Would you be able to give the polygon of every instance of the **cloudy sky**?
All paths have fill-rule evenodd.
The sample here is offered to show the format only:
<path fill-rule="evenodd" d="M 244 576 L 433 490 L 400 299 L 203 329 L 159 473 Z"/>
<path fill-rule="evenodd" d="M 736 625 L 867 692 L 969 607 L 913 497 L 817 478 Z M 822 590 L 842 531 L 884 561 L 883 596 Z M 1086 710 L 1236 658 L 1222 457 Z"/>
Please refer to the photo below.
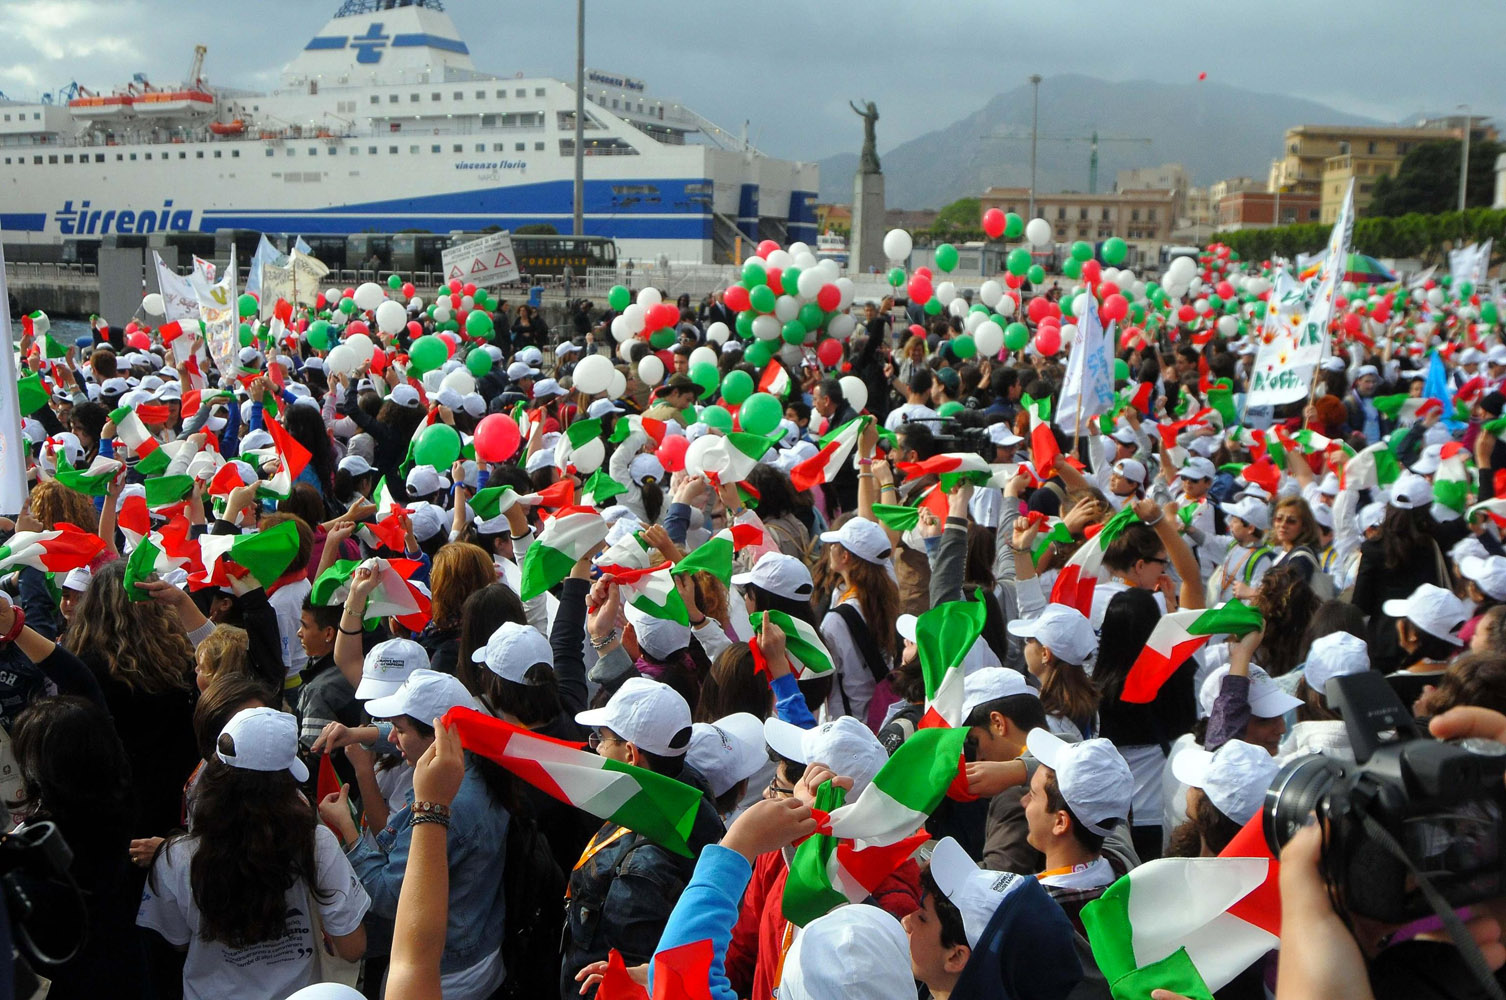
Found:
<path fill-rule="evenodd" d="M 846 100 L 866 97 L 879 103 L 881 151 L 963 116 L 1033 74 L 1075 72 L 1116 80 L 1194 81 L 1200 71 L 1229 86 L 1307 97 L 1350 112 L 1394 122 L 1421 110 L 1449 111 L 1465 103 L 1480 113 L 1506 115 L 1506 64 L 1498 49 L 1506 31 L 1506 5 L 1497 0 L 1458 0 L 1430 9 L 1409 0 L 1369 0 L 1358 7 L 1277 0 L 1239 6 L 1209 4 L 1200 0 L 1158 0 L 1137 4 L 1099 0 L 951 0 L 945 3 L 885 0 L 814 4 L 790 0 L 744 3 L 733 0 L 588 0 L 587 65 L 644 79 L 653 95 L 684 102 L 733 133 L 748 119 L 753 142 L 772 154 L 810 160 L 859 146 L 861 129 Z M 196 42 L 208 45 L 207 74 L 212 83 L 256 89 L 274 86 L 280 70 L 339 7 L 336 0 L 0 0 L 0 92 L 27 100 L 75 81 L 105 91 L 139 71 L 161 84 L 186 74 Z M 447 6 L 480 71 L 573 77 L 575 5 L 567 0 L 448 0 Z"/>

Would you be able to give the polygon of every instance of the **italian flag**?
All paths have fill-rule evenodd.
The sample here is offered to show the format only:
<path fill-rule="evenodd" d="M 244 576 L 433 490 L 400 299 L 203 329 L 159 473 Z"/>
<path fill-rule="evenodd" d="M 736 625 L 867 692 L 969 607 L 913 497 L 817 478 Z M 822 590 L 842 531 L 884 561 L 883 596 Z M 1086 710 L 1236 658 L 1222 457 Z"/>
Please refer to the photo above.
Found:
<path fill-rule="evenodd" d="M 1472 469 L 1473 465 L 1468 449 L 1461 443 L 1452 441 L 1443 445 L 1440 456 L 1440 463 L 1433 479 L 1434 498 L 1437 503 L 1460 514 L 1465 510 L 1468 494 L 1473 485 Z"/>
<path fill-rule="evenodd" d="M 609 440 L 613 443 L 621 443 L 632 433 L 643 433 L 657 444 L 661 444 L 667 431 L 666 422 L 651 418 L 646 418 L 636 414 L 627 414 L 618 417 Z"/>
<path fill-rule="evenodd" d="M 774 444 L 773 439 L 749 433 L 734 431 L 723 435 L 715 448 L 709 448 L 702 459 L 702 471 L 717 485 L 728 483 L 737 483 L 746 480 L 758 463 Z"/>
<path fill-rule="evenodd" d="M 142 493 L 122 494 L 117 504 L 116 526 L 126 538 L 127 550 L 138 544 L 150 531 L 151 516 Z"/>
<path fill-rule="evenodd" d="M 897 468 L 906 474 L 907 478 L 934 475 L 938 477 L 943 492 L 950 493 L 961 483 L 970 483 L 974 485 L 986 485 L 994 475 L 991 465 L 978 455 L 969 453 L 943 453 L 917 463 L 898 463 Z"/>
<path fill-rule="evenodd" d="M 1220 989 L 1279 944 L 1280 927 L 1279 866 L 1266 849 L 1259 815 L 1246 825 L 1218 858 L 1160 859 L 1143 864 L 1111 885 L 1099 899 L 1086 904 L 1081 915 L 1096 961 L 1116 996 L 1149 996 L 1153 989 L 1166 989 L 1189 996 L 1205 996 Z"/>
<path fill-rule="evenodd" d="M 155 509 L 176 503 L 184 498 L 195 485 L 193 477 L 185 474 L 158 476 L 146 479 L 141 484 L 145 493 L 145 504 L 150 509 Z"/>
<path fill-rule="evenodd" d="M 598 468 L 583 484 L 580 502 L 582 506 L 596 507 L 606 504 L 614 497 L 627 492 L 627 488 L 613 479 L 606 470 Z"/>
<path fill-rule="evenodd" d="M 131 552 L 126 563 L 122 583 L 126 598 L 129 602 L 140 602 L 152 600 L 148 592 L 137 587 L 136 584 L 145 580 L 156 572 L 156 564 L 161 552 L 152 537 L 148 535 Z"/>
<path fill-rule="evenodd" d="M 565 507 L 551 518 L 525 554 L 521 567 L 522 601 L 531 601 L 559 583 L 568 575 L 575 564 L 606 538 L 609 527 L 597 510 L 581 507 Z"/>
<path fill-rule="evenodd" d="M 598 470 L 605 459 L 606 455 L 600 418 L 577 420 L 569 426 L 555 448 L 555 465 L 567 474 L 587 475 Z"/>
<path fill-rule="evenodd" d="M 447 712 L 443 722 L 457 729 L 464 749 L 496 762 L 532 786 L 561 801 L 618 826 L 625 827 L 684 857 L 693 857 L 687 843 L 702 795 L 699 790 L 675 780 L 581 750 L 580 745 L 546 737 L 468 708 L 456 707 Z"/>
<path fill-rule="evenodd" d="M 266 414 L 265 418 L 266 429 L 272 437 L 280 463 L 278 471 L 258 489 L 258 496 L 269 496 L 284 499 L 290 495 L 294 479 L 298 477 L 311 459 L 311 453 L 287 432 L 273 416 Z"/>
<path fill-rule="evenodd" d="M 826 832 L 838 838 L 851 840 L 857 850 L 895 845 L 913 836 L 939 804 L 963 769 L 963 746 L 969 731 L 961 726 L 919 729 L 896 750 L 854 802 L 835 809 L 830 815 Z"/>
<path fill-rule="evenodd" d="M 143 476 L 158 474 L 166 470 L 170 462 L 169 456 L 162 451 L 160 443 L 151 435 L 141 417 L 130 407 L 119 407 L 109 415 L 115 426 L 117 440 L 136 460 L 136 467 Z"/>
<path fill-rule="evenodd" d="M 1268 455 L 1277 468 L 1285 468 L 1286 460 L 1286 450 L 1284 444 L 1276 434 L 1268 434 L 1263 430 L 1253 430 L 1236 426 L 1229 433 L 1229 441 L 1247 449 L 1253 456 Z"/>
<path fill-rule="evenodd" d="M 868 422 L 873 420 L 872 416 L 862 415 L 826 433 L 820 440 L 820 447 L 816 455 L 792 467 L 790 471 L 791 481 L 797 491 L 805 491 L 816 485 L 832 481 L 844 467 Z"/>
<path fill-rule="evenodd" d="M 1129 506 L 1112 517 L 1085 541 L 1058 574 L 1051 592 L 1051 601 L 1075 608 L 1090 619 L 1094 592 L 1103 574 L 1102 559 L 1108 545 L 1139 518 Z M 1092 533 L 1094 525 L 1087 530 Z"/>
<path fill-rule="evenodd" d="M 857 849 L 850 840 L 817 833 L 800 844 L 793 857 L 781 903 L 783 916 L 792 924 L 802 927 L 840 905 L 863 902 L 930 837 L 923 830 L 894 844 Z M 828 781 L 817 790 L 814 812 L 828 815 L 843 804 L 846 791 Z"/>
<path fill-rule="evenodd" d="M 766 612 L 753 612 L 748 616 L 755 636 L 761 631 L 765 616 L 785 633 L 786 640 L 786 654 L 798 680 L 827 675 L 834 669 L 834 662 L 815 627 L 804 621 L 779 610 L 770 610 Z"/>
<path fill-rule="evenodd" d="M 673 563 L 665 562 L 656 566 L 640 569 L 612 565 L 600 566 L 604 578 L 618 585 L 621 590 L 623 601 L 639 611 L 652 617 L 676 622 L 682 625 L 689 625 L 688 612 L 671 573 Z"/>
<path fill-rule="evenodd" d="M 624 535 L 595 558 L 594 564 L 599 567 L 609 566 L 630 569 L 646 569 L 661 557 L 653 547 L 644 542 L 641 531 L 635 531 Z M 649 557 L 652 551 L 653 558 Z"/>
<path fill-rule="evenodd" d="M 1143 704 L 1153 701 L 1162 686 L 1183 663 L 1215 635 L 1242 636 L 1265 627 L 1259 612 L 1237 600 L 1232 600 L 1213 609 L 1170 612 L 1160 618 L 1127 675 L 1121 697 L 1126 702 Z"/>
<path fill-rule="evenodd" d="M 1372 398 L 1372 402 L 1380 413 L 1395 421 L 1414 421 L 1435 410 L 1442 412 L 1442 402 L 1436 399 L 1421 397 L 1413 397 L 1405 393 Z"/>
<path fill-rule="evenodd" d="M 914 506 L 874 503 L 872 507 L 873 516 L 893 532 L 902 533 L 914 529 L 918 524 L 920 507 Z"/>
<path fill-rule="evenodd" d="M 1362 450 L 1347 462 L 1344 467 L 1342 487 L 1355 490 L 1388 486 L 1399 478 L 1402 470 L 1399 461 L 1387 442 L 1381 441 Z"/>
<path fill-rule="evenodd" d="M 1498 527 L 1506 528 L 1506 497 L 1500 497 L 1480 502 L 1470 507 L 1467 513 L 1469 520 L 1473 521 L 1478 514 L 1486 514 L 1495 522 Z"/>
<path fill-rule="evenodd" d="M 367 560 L 339 560 L 316 578 L 310 594 L 310 602 L 317 606 L 329 606 L 344 602 L 349 593 L 350 581 L 357 569 L 364 565 L 378 571 L 378 584 L 369 597 L 362 616 L 365 622 L 389 616 L 401 619 L 416 614 L 428 615 L 429 598 L 408 580 L 423 565 L 417 560 L 371 558 Z"/>
<path fill-rule="evenodd" d="M 86 470 L 76 470 L 59 464 L 54 477 L 65 487 L 92 497 L 106 497 L 111 483 L 124 466 L 120 461 L 99 455 Z"/>
<path fill-rule="evenodd" d="M 489 487 L 476 492 L 467 502 L 474 516 L 481 520 L 488 520 L 503 513 L 519 502 L 520 497 L 511 486 L 503 486 Z"/>
<path fill-rule="evenodd" d="M 1032 462 L 1039 473 L 1046 477 L 1051 476 L 1055 459 L 1061 453 L 1050 423 L 1052 404 L 1050 397 L 1039 400 L 1032 399 L 1028 394 L 1023 394 L 1021 400 L 1022 406 L 1029 413 L 1031 458 Z"/>
<path fill-rule="evenodd" d="M 89 564 L 105 547 L 104 539 L 70 524 L 60 521 L 56 529 L 33 532 L 23 531 L 14 533 L 0 549 L 0 571 L 23 567 L 32 567 L 44 572 L 63 573 Z"/>
<path fill-rule="evenodd" d="M 771 359 L 765 368 L 758 382 L 758 390 L 772 395 L 782 400 L 791 387 L 791 381 L 785 367 L 776 359 Z"/>
<path fill-rule="evenodd" d="M 919 727 L 955 727 L 963 725 L 964 683 L 963 661 L 983 630 L 986 608 L 981 600 L 945 602 L 919 616 L 916 623 L 916 642 L 926 693 L 926 710 Z"/>
<path fill-rule="evenodd" d="M 18 379 L 17 386 L 18 407 L 21 416 L 28 416 L 47 406 L 50 399 L 49 391 L 43 384 L 40 374 L 35 373 Z"/>
<path fill-rule="evenodd" d="M 745 515 L 743 520 L 719 531 L 683 558 L 672 570 L 675 575 L 700 572 L 710 573 L 730 587 L 734 553 L 748 546 L 762 544 L 764 537 L 764 531 L 755 524 L 747 523 L 751 515 Z"/>

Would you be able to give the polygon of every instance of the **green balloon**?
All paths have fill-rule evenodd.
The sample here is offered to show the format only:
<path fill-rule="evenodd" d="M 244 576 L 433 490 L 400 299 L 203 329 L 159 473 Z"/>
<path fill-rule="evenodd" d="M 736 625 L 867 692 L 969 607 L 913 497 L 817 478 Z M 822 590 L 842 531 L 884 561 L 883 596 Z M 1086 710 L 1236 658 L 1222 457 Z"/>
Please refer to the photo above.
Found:
<path fill-rule="evenodd" d="M 783 408 L 778 399 L 769 393 L 759 392 L 748 397 L 739 410 L 738 417 L 741 428 L 744 432 L 760 435 L 767 435 L 776 429 L 783 418 Z"/>
<path fill-rule="evenodd" d="M 905 275 L 903 269 L 897 267 L 890 270 L 888 274 L 888 284 L 892 287 L 898 288 L 905 283 Z"/>
<path fill-rule="evenodd" d="M 1111 237 L 1103 243 L 1101 254 L 1105 263 L 1116 266 L 1123 261 L 1127 253 L 1127 246 L 1124 240 L 1118 237 Z"/>
<path fill-rule="evenodd" d="M 245 293 L 239 296 L 238 303 L 238 315 L 242 318 L 249 318 L 256 315 L 259 307 L 256 297 L 248 293 Z"/>
<path fill-rule="evenodd" d="M 631 303 L 631 293 L 628 288 L 622 285 L 614 285 L 610 290 L 608 296 L 608 303 L 611 309 L 619 313 L 626 309 Z"/>
<path fill-rule="evenodd" d="M 339 310 L 346 315 L 351 315 L 357 310 L 353 298 L 342 298 L 338 305 Z M 248 298 L 250 296 L 242 296 L 242 299 Z"/>
<path fill-rule="evenodd" d="M 1072 257 L 1080 262 L 1086 262 L 1093 258 L 1093 250 L 1092 245 L 1084 241 L 1077 241 L 1072 244 L 1070 252 Z"/>
<path fill-rule="evenodd" d="M 1008 240 L 1014 240 L 1018 239 L 1022 236 L 1024 229 L 1024 220 L 1016 213 L 1011 212 L 1006 214 L 1006 225 L 1004 233 L 1004 238 Z"/>
<path fill-rule="evenodd" d="M 774 310 L 777 299 L 776 293 L 765 284 L 759 284 L 752 289 L 749 297 L 752 308 L 755 312 L 767 314 Z"/>
<path fill-rule="evenodd" d="M 1254 304 L 1253 313 L 1254 318 L 1258 320 L 1263 320 L 1267 312 L 1267 302 L 1260 300 Z M 1482 319 L 1483 317 L 1483 308 L 1482 310 Z"/>
<path fill-rule="evenodd" d="M 425 335 L 414 340 L 409 350 L 410 364 L 419 375 L 442 367 L 449 357 L 448 345 L 436 335 Z M 448 467 L 448 463 L 442 467 Z"/>
<path fill-rule="evenodd" d="M 943 243 L 936 248 L 934 256 L 935 263 L 938 269 L 944 272 L 951 272 L 958 265 L 958 251 L 951 243 Z"/>
<path fill-rule="evenodd" d="M 452 318 L 440 324 L 436 328 L 436 332 L 447 332 L 458 333 L 460 328 L 458 321 Z"/>
<path fill-rule="evenodd" d="M 1062 265 L 1062 273 L 1067 277 L 1073 279 L 1078 279 L 1081 274 L 1082 263 L 1073 258 L 1068 258 Z"/>
<path fill-rule="evenodd" d="M 1063 316 L 1070 318 L 1076 314 L 1073 305 L 1073 300 L 1074 296 L 1068 295 L 1060 299 L 1059 306 Z"/>
<path fill-rule="evenodd" d="M 735 322 L 736 333 L 743 339 L 751 339 L 753 335 L 753 321 L 757 314 L 751 310 L 745 310 L 738 313 Z"/>
<path fill-rule="evenodd" d="M 986 315 L 990 313 L 989 307 L 979 302 L 973 304 L 968 311 L 971 312 L 978 312 Z"/>
<path fill-rule="evenodd" d="M 1017 248 L 1009 253 L 1006 258 L 1006 267 L 1009 273 L 1021 277 L 1026 275 L 1033 263 L 1030 252 L 1023 248 Z"/>
<path fill-rule="evenodd" d="M 785 294 L 792 295 L 796 295 L 798 288 L 798 282 L 801 272 L 799 268 L 791 266 L 783 270 L 780 278 L 780 282 Z"/>
<path fill-rule="evenodd" d="M 797 319 L 784 324 L 781 335 L 785 343 L 798 346 L 804 343 L 807 333 L 805 326 Z"/>
<path fill-rule="evenodd" d="M 656 350 L 661 350 L 671 346 L 675 341 L 678 332 L 673 328 L 662 328 L 653 332 L 650 336 L 650 344 Z"/>
<path fill-rule="evenodd" d="M 1045 278 L 1045 271 L 1042 265 L 1037 264 L 1033 264 L 1027 272 L 1027 279 L 1033 284 L 1039 284 L 1043 282 Z"/>
<path fill-rule="evenodd" d="M 465 361 L 466 367 L 475 377 L 479 378 L 489 373 L 493 366 L 493 361 L 489 353 L 483 349 L 476 349 L 469 352 Z"/>
<path fill-rule="evenodd" d="M 750 290 L 760 286 L 767 286 L 767 271 L 762 265 L 749 262 L 743 267 L 742 274 L 742 284 Z"/>
<path fill-rule="evenodd" d="M 1116 358 L 1114 364 L 1114 377 L 1116 381 L 1121 381 L 1128 380 L 1130 376 L 1130 370 L 1127 362 L 1123 359 Z"/>
<path fill-rule="evenodd" d="M 690 367 L 689 376 L 693 382 L 701 388 L 703 397 L 708 398 L 715 392 L 720 380 L 720 374 L 715 364 L 710 362 L 700 362 Z"/>
<path fill-rule="evenodd" d="M 1474 289 L 1473 282 L 1465 281 L 1460 283 L 1456 291 L 1458 296 L 1461 301 L 1469 298 L 1473 295 Z"/>
<path fill-rule="evenodd" d="M 811 302 L 801 306 L 797 318 L 801 325 L 808 330 L 817 329 L 821 327 L 827 317 L 818 304 Z"/>
<path fill-rule="evenodd" d="M 961 412 L 965 409 L 964 405 L 960 402 L 956 401 L 950 401 L 941 405 L 937 412 L 939 417 L 951 417 Z"/>
<path fill-rule="evenodd" d="M 749 374 L 740 370 L 733 370 L 727 374 L 722 383 L 722 396 L 725 401 L 733 405 L 740 405 L 754 393 L 754 382 Z"/>
<path fill-rule="evenodd" d="M 942 310 L 941 302 L 933 297 L 924 304 L 923 309 L 926 314 L 932 316 L 939 315 Z"/>
<path fill-rule="evenodd" d="M 253 346 L 255 339 L 252 329 L 249 324 L 242 323 L 239 327 L 239 340 L 240 346 L 245 347 Z"/>
<path fill-rule="evenodd" d="M 749 345 L 744 353 L 744 360 L 757 368 L 762 368 L 772 359 L 774 348 L 774 341 L 756 340 Z"/>
<path fill-rule="evenodd" d="M 465 328 L 468 335 L 479 339 L 490 338 L 494 332 L 494 323 L 490 315 L 483 311 L 477 310 L 469 313 L 466 319 Z"/>
<path fill-rule="evenodd" d="M 731 432 L 733 425 L 732 415 L 727 409 L 719 405 L 708 405 L 699 413 L 699 421 L 707 426 L 726 432 Z"/>
<path fill-rule="evenodd" d="M 1005 345 L 1011 351 L 1020 351 L 1028 344 L 1030 337 L 1029 331 L 1025 324 L 1020 322 L 1011 322 L 1005 330 Z"/>
<path fill-rule="evenodd" d="M 435 422 L 423 430 L 414 446 L 414 459 L 416 465 L 427 465 L 437 469 L 449 469 L 459 457 L 462 444 L 459 434 L 451 425 L 441 422 Z"/>
<path fill-rule="evenodd" d="M 1481 304 L 1480 313 L 1480 319 L 1483 323 L 1490 324 L 1494 324 L 1498 322 L 1499 316 L 1499 311 L 1497 306 L 1492 300 Z"/>
<path fill-rule="evenodd" d="M 320 351 L 328 351 L 332 345 L 330 340 L 331 326 L 326 320 L 315 320 L 308 328 L 308 337 L 310 345 Z"/>
<path fill-rule="evenodd" d="M 951 342 L 953 352 L 961 359 L 966 360 L 974 357 L 977 352 L 976 344 L 972 336 L 967 334 L 962 334 Z"/>
<path fill-rule="evenodd" d="M 403 282 L 400 276 L 396 274 L 391 274 L 387 280 L 388 287 L 392 290 L 401 290 Z"/>

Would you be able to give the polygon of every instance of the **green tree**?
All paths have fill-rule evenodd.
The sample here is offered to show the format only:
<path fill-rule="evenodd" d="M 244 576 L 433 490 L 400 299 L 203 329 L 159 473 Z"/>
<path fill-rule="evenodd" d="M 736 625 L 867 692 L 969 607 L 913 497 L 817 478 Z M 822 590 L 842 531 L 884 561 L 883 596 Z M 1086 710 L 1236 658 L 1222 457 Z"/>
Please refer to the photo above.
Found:
<path fill-rule="evenodd" d="M 942 208 L 929 228 L 917 234 L 934 242 L 961 242 L 985 239 L 981 224 L 982 209 L 980 199 L 976 197 L 959 199 Z"/>
<path fill-rule="evenodd" d="M 1458 184 L 1462 143 L 1456 141 L 1427 142 L 1411 150 L 1402 161 L 1393 177 L 1382 177 L 1376 183 L 1373 198 L 1366 214 L 1370 216 L 1401 216 L 1410 213 L 1438 214 L 1456 209 L 1458 204 Z M 1493 199 L 1495 159 L 1506 148 L 1496 142 L 1485 141 L 1471 143 L 1467 195 L 1467 206 L 1489 207 Z"/>
<path fill-rule="evenodd" d="M 558 230 L 552 224 L 544 223 L 528 224 L 515 228 L 512 232 L 518 235 L 558 235 Z"/>

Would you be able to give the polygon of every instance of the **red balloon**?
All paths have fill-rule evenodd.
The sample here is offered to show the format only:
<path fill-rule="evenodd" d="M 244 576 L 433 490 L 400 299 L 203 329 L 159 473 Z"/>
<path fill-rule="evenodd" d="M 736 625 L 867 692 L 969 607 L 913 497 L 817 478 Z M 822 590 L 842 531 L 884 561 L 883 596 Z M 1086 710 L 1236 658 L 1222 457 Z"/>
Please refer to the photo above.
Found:
<path fill-rule="evenodd" d="M 416 294 L 416 286 L 411 282 L 405 282 L 402 286 L 401 291 L 405 299 L 412 299 Z"/>
<path fill-rule="evenodd" d="M 843 352 L 843 347 L 841 342 L 833 337 L 820 342 L 817 346 L 816 351 L 818 358 L 825 367 L 834 368 L 841 360 Z"/>
<path fill-rule="evenodd" d="M 661 321 L 659 325 L 662 328 L 672 327 L 678 324 L 680 316 L 678 307 L 672 303 L 660 302 L 657 307 L 660 311 Z"/>
<path fill-rule="evenodd" d="M 347 287 L 343 292 L 342 298 L 353 298 L 355 290 L 354 287 Z"/>
<path fill-rule="evenodd" d="M 323 310 L 329 305 L 323 293 L 316 293 L 315 306 L 316 311 Z"/>
<path fill-rule="evenodd" d="M 831 312 L 836 310 L 840 304 L 841 292 L 835 284 L 824 284 L 817 293 L 816 302 L 821 309 L 826 312 Z"/>
<path fill-rule="evenodd" d="M 678 472 L 685 470 L 685 457 L 689 444 L 688 438 L 678 435 L 668 435 L 663 440 L 656 451 L 656 455 L 665 470 L 671 472 Z"/>
<path fill-rule="evenodd" d="M 438 334 L 439 338 L 446 344 L 448 351 L 448 358 L 453 356 L 460 340 L 455 333 L 450 331 L 443 331 Z"/>
<path fill-rule="evenodd" d="M 1178 311 L 1178 318 L 1181 322 L 1190 324 L 1196 320 L 1196 310 L 1191 304 L 1183 304 Z"/>
<path fill-rule="evenodd" d="M 1047 356 L 1053 355 L 1059 351 L 1061 346 L 1061 336 L 1059 328 L 1053 327 L 1045 327 L 1037 331 L 1035 338 L 1035 345 L 1040 353 Z"/>
<path fill-rule="evenodd" d="M 918 272 L 910 278 L 907 288 L 911 301 L 922 304 L 927 302 L 933 297 L 934 291 L 929 277 Z"/>
<path fill-rule="evenodd" d="M 674 358 L 674 354 L 672 349 L 666 348 L 653 352 L 659 358 L 666 372 L 673 372 Z"/>
<path fill-rule="evenodd" d="M 1116 321 L 1121 320 L 1128 314 L 1128 301 L 1121 295 L 1116 293 L 1110 295 L 1105 298 L 1100 309 L 1100 316 L 1106 321 Z"/>
<path fill-rule="evenodd" d="M 1050 303 L 1044 296 L 1038 296 L 1031 299 L 1027 307 L 1027 314 L 1032 322 L 1038 323 L 1046 316 L 1050 314 Z"/>
<path fill-rule="evenodd" d="M 448 287 L 451 293 L 458 294 L 460 293 L 463 286 L 463 283 L 458 279 L 451 279 L 448 284 Z"/>
<path fill-rule="evenodd" d="M 982 222 L 985 233 L 992 239 L 999 239 L 1003 234 L 1006 227 L 1006 221 L 1005 214 L 997 208 L 991 208 L 983 214 Z"/>
<path fill-rule="evenodd" d="M 909 332 L 912 336 L 916 336 L 923 339 L 927 336 L 927 332 L 924 327 L 918 324 L 912 324 L 909 328 Z"/>
<path fill-rule="evenodd" d="M 467 283 L 462 286 L 461 292 L 464 296 L 474 296 L 478 287 L 473 283 Z"/>
<path fill-rule="evenodd" d="M 1006 286 L 1012 289 L 1017 289 L 1021 287 L 1024 281 L 1024 277 L 1010 273 L 1005 275 L 1004 279 Z"/>
<path fill-rule="evenodd" d="M 756 251 L 757 256 L 766 259 L 773 252 L 779 249 L 779 245 L 776 241 L 770 240 L 763 240 L 758 245 Z"/>
<path fill-rule="evenodd" d="M 476 426 L 473 440 L 476 456 L 479 461 L 492 462 L 505 461 L 515 453 L 520 443 L 520 432 L 516 423 L 510 415 L 502 413 L 493 413 L 484 417 Z"/>
<path fill-rule="evenodd" d="M 126 335 L 126 340 L 128 345 L 135 350 L 142 351 L 146 351 L 150 349 L 151 345 L 150 337 L 139 329 Z"/>
<path fill-rule="evenodd" d="M 1095 259 L 1090 259 L 1082 264 L 1081 273 L 1081 277 L 1084 283 L 1090 285 L 1096 285 L 1101 279 L 1101 264 Z"/>
<path fill-rule="evenodd" d="M 1348 304 L 1347 298 L 1341 295 L 1336 298 L 1334 304 L 1335 309 L 1339 310 L 1343 310 L 1347 308 Z"/>
<path fill-rule="evenodd" d="M 1362 318 L 1353 312 L 1344 316 L 1342 322 L 1345 332 L 1351 335 L 1356 335 L 1360 333 L 1362 329 Z"/>
<path fill-rule="evenodd" d="M 747 311 L 751 308 L 750 298 L 748 289 L 740 285 L 733 285 L 724 292 L 724 301 L 729 308 L 737 312 Z"/>
<path fill-rule="evenodd" d="M 423 327 L 418 321 L 414 320 L 407 323 L 407 328 L 410 338 L 416 338 L 423 335 Z"/>
<path fill-rule="evenodd" d="M 1096 290 L 1100 301 L 1107 298 L 1112 295 L 1119 294 L 1121 290 L 1116 283 L 1109 281 L 1102 281 Z"/>
<path fill-rule="evenodd" d="M 1218 282 L 1215 288 L 1216 294 L 1222 299 L 1228 300 L 1236 297 L 1236 292 L 1231 283 L 1225 280 Z"/>
<path fill-rule="evenodd" d="M 916 275 L 923 276 L 928 280 L 933 280 L 933 273 L 928 266 L 921 266 L 914 272 Z"/>
<path fill-rule="evenodd" d="M 386 370 L 388 363 L 388 356 L 382 349 L 378 348 L 374 350 L 371 362 L 371 370 L 379 374 Z"/>
<path fill-rule="evenodd" d="M 766 274 L 766 284 L 778 295 L 786 294 L 782 282 L 782 269 L 776 267 L 767 269 Z"/>
<path fill-rule="evenodd" d="M 345 336 L 352 336 L 358 334 L 365 334 L 369 335 L 370 331 L 369 326 L 363 321 L 355 321 L 348 324 L 345 329 Z"/>
<path fill-rule="evenodd" d="M 126 325 L 124 332 L 129 334 L 140 328 L 138 323 L 133 320 Z"/>

